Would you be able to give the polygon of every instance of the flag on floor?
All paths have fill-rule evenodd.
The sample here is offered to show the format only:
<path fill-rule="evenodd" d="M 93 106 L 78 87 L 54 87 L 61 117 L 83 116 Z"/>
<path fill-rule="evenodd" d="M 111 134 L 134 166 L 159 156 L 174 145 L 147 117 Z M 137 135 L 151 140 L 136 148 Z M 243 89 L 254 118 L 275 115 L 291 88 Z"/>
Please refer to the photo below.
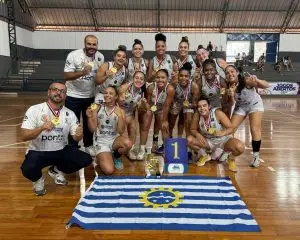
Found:
<path fill-rule="evenodd" d="M 76 224 L 85 229 L 120 230 L 177 230 L 210 231 L 253 232 L 261 231 L 259 227 L 239 195 L 229 178 L 217 178 L 194 176 L 175 176 L 156 178 L 128 177 L 97 177 L 74 210 L 72 217 L 68 225 Z"/>

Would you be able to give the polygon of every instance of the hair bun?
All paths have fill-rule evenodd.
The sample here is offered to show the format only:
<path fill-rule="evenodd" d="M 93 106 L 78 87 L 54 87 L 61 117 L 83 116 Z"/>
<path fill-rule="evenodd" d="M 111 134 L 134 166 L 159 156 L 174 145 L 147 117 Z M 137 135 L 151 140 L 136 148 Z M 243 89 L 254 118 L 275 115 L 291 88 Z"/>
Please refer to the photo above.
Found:
<path fill-rule="evenodd" d="M 134 44 L 142 44 L 141 40 L 137 39 L 134 39 Z"/>
<path fill-rule="evenodd" d="M 190 71 L 192 70 L 192 66 L 190 62 L 187 62 L 183 64 L 182 69 Z"/>
<path fill-rule="evenodd" d="M 119 45 L 117 50 L 120 50 L 126 52 L 127 51 L 127 47 L 124 45 Z"/>
<path fill-rule="evenodd" d="M 202 44 L 198 45 L 198 46 L 197 50 L 202 49 L 204 49 L 203 45 Z"/>
<path fill-rule="evenodd" d="M 166 36 L 165 35 L 161 33 L 157 33 L 155 36 L 155 41 L 161 41 L 166 42 Z"/>
<path fill-rule="evenodd" d="M 188 37 L 187 36 L 183 36 L 181 40 L 181 42 L 187 42 L 188 44 L 189 40 L 188 42 Z"/>

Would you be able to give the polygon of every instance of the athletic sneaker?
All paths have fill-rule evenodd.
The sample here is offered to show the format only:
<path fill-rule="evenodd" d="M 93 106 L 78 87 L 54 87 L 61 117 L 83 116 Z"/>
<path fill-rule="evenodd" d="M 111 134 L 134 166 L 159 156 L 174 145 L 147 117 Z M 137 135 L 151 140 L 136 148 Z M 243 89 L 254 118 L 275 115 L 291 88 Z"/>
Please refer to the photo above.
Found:
<path fill-rule="evenodd" d="M 237 172 L 237 168 L 235 163 L 235 159 L 231 158 L 228 160 L 229 169 L 230 171 Z"/>
<path fill-rule="evenodd" d="M 144 149 L 140 149 L 136 157 L 137 160 L 144 160 L 146 152 Z"/>
<path fill-rule="evenodd" d="M 118 158 L 114 156 L 113 157 L 114 165 L 116 169 L 121 170 L 125 167 L 124 166 L 121 159 L 118 157 Z"/>
<path fill-rule="evenodd" d="M 255 167 L 253 168 L 259 167 L 260 163 L 259 152 L 255 152 L 254 154 L 253 152 L 253 156 L 252 160 L 249 165 L 251 166 L 249 167 Z"/>
<path fill-rule="evenodd" d="M 161 154 L 165 153 L 164 152 L 164 145 L 162 145 L 157 149 L 156 153 Z"/>
<path fill-rule="evenodd" d="M 158 147 L 158 141 L 153 141 L 152 147 L 151 150 L 152 153 L 157 153 Z"/>
<path fill-rule="evenodd" d="M 203 155 L 205 156 L 201 156 L 200 158 L 196 163 L 196 164 L 198 167 L 206 165 L 205 164 L 205 163 L 211 160 L 211 156 L 209 155 Z"/>
<path fill-rule="evenodd" d="M 53 178 L 55 183 L 59 185 L 67 185 L 68 182 L 67 181 L 64 176 L 64 173 L 58 170 L 56 166 L 50 166 L 48 170 L 48 174 Z"/>
<path fill-rule="evenodd" d="M 33 189 L 34 193 L 38 196 L 42 196 L 42 195 L 46 194 L 46 190 L 44 184 L 44 178 L 43 176 L 35 182 L 33 182 Z"/>
<path fill-rule="evenodd" d="M 90 154 L 91 157 L 95 157 L 96 156 L 96 152 L 94 146 L 92 145 L 88 147 L 85 147 L 85 152 L 89 154 Z"/>
<path fill-rule="evenodd" d="M 128 155 L 131 160 L 136 160 L 137 158 L 135 148 L 131 148 L 128 154 Z"/>

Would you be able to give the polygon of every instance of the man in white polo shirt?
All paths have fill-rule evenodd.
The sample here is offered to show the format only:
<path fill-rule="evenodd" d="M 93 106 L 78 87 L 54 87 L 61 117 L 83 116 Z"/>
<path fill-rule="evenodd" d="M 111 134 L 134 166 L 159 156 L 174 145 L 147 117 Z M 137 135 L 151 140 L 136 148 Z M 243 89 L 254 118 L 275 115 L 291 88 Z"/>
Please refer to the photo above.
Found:
<path fill-rule="evenodd" d="M 92 35 L 87 35 L 84 40 L 85 48 L 81 49 L 75 50 L 69 53 L 65 63 L 64 74 L 64 78 L 67 82 L 66 81 L 67 91 L 67 96 L 66 100 L 65 105 L 74 112 L 77 118 L 80 119 L 80 115 L 82 114 L 83 122 L 83 143 L 86 148 L 87 152 L 91 152 L 91 147 L 93 144 L 93 138 L 92 134 L 89 130 L 87 124 L 86 109 L 94 102 L 95 90 L 95 78 L 96 72 L 100 65 L 104 63 L 104 55 L 97 51 L 98 45 L 98 40 L 96 36 Z M 79 145 L 69 136 L 69 144 L 77 146 Z"/>
<path fill-rule="evenodd" d="M 89 165 L 93 161 L 90 155 L 81 151 L 76 147 L 68 146 L 68 136 L 71 135 L 74 140 L 78 142 L 82 139 L 82 129 L 73 111 L 70 110 L 63 105 L 66 97 L 66 87 L 64 83 L 60 82 L 55 82 L 50 85 L 48 92 L 48 98 L 47 102 L 31 106 L 26 113 L 22 125 L 22 137 L 23 141 L 30 141 L 28 149 L 23 163 L 21 167 L 22 172 L 25 177 L 33 182 L 34 193 L 39 196 L 45 194 L 44 179 L 42 172 L 42 168 L 49 166 L 48 173 L 54 180 L 56 184 L 66 185 L 67 181 L 64 176 L 64 173 L 72 173 Z"/>

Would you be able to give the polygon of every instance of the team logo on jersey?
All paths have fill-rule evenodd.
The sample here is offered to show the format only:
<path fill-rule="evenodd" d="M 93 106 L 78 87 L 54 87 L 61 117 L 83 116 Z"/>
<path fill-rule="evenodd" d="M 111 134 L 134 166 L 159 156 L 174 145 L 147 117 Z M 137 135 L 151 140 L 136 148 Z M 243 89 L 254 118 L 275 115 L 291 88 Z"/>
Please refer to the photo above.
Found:
<path fill-rule="evenodd" d="M 108 120 L 106 120 L 106 124 L 109 124 L 111 122 Z"/>
<path fill-rule="evenodd" d="M 102 60 L 99 56 L 98 59 L 98 61 L 101 61 Z"/>
<path fill-rule="evenodd" d="M 56 135 L 54 136 L 50 135 L 48 136 L 42 135 L 41 141 L 43 142 L 44 141 L 51 141 L 58 142 L 63 140 L 63 135 Z"/>
<path fill-rule="evenodd" d="M 69 112 L 66 112 L 66 116 L 69 116 Z"/>
<path fill-rule="evenodd" d="M 27 115 L 25 115 L 23 119 L 23 121 L 27 121 L 28 119 Z"/>

